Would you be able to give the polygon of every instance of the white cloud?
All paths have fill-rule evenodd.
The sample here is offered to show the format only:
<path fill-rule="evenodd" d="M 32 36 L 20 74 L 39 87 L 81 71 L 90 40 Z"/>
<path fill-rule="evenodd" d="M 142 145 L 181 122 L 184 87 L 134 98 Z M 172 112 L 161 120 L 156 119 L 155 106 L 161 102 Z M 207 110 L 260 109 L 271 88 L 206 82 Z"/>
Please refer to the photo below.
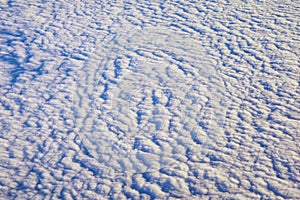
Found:
<path fill-rule="evenodd" d="M 298 141 L 299 117 L 299 45 L 297 4 L 293 1 L 257 1 L 237 2 L 213 1 L 209 2 L 193 1 L 181 1 L 149 2 L 141 1 L 85 2 L 78 0 L 73 2 L 66 1 L 18 2 L 2 2 L 0 6 L 0 130 L 0 199 L 23 199 L 126 198 L 140 199 L 187 198 L 235 198 L 239 199 L 276 198 L 296 198 L 298 193 L 299 171 Z"/>

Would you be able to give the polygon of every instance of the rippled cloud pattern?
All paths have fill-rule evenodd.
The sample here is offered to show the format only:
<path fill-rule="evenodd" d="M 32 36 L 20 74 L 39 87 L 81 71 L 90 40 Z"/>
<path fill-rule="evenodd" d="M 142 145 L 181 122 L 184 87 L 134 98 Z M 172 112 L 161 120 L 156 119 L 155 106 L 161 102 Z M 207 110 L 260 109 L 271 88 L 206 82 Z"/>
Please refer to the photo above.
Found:
<path fill-rule="evenodd" d="M 300 74 L 300 37 L 299 32 L 300 8 L 296 0 L 207 1 L 175 0 L 164 1 L 122 0 L 107 1 L 61 0 L 20 1 L 2 0 L 0 7 L 0 199 L 215 199 L 297 199 L 300 195 L 300 146 L 300 106 L 299 86 Z"/>

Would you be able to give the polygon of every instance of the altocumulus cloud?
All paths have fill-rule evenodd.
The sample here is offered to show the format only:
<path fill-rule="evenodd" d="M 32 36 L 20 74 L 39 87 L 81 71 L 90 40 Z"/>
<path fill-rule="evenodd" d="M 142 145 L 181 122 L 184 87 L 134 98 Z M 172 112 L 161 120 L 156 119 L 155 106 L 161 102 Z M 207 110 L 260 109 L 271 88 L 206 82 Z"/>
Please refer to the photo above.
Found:
<path fill-rule="evenodd" d="M 31 2 L 5 1 L 0 4 L 0 149 L 0 199 L 156 199 L 183 198 L 201 199 L 210 197 L 220 199 L 296 199 L 299 195 L 299 90 L 299 7 L 294 1 L 250 1 L 246 2 L 228 1 L 114 1 L 110 2 L 77 0 L 73 1 L 43 1 Z"/>

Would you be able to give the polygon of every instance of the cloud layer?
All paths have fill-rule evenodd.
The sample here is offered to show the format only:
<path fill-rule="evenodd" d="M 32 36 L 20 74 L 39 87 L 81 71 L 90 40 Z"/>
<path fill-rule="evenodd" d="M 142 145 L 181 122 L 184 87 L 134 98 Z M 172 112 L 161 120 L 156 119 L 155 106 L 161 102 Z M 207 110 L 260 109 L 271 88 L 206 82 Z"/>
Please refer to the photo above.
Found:
<path fill-rule="evenodd" d="M 115 1 L 108 2 L 76 0 L 72 1 L 41 1 L 31 2 L 5 1 L 0 4 L 0 193 L 0 199 L 153 199 L 184 198 L 201 199 L 210 197 L 218 199 L 295 199 L 300 195 L 299 186 L 299 77 L 299 7 L 295 1 L 248 1 L 242 3 L 238 1 Z"/>

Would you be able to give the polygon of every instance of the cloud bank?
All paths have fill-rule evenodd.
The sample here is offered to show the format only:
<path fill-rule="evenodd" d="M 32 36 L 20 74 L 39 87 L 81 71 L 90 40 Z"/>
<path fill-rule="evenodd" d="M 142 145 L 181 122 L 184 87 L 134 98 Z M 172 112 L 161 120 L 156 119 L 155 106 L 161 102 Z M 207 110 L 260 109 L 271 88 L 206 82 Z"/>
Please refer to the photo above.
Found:
<path fill-rule="evenodd" d="M 299 7 L 296 1 L 193 1 L 87 1 L 78 0 L 74 1 L 3 1 L 0 5 L 0 105 L 0 199 L 174 199 L 178 198 L 199 199 L 207 198 L 228 199 L 296 199 L 299 195 L 299 73 Z"/>

